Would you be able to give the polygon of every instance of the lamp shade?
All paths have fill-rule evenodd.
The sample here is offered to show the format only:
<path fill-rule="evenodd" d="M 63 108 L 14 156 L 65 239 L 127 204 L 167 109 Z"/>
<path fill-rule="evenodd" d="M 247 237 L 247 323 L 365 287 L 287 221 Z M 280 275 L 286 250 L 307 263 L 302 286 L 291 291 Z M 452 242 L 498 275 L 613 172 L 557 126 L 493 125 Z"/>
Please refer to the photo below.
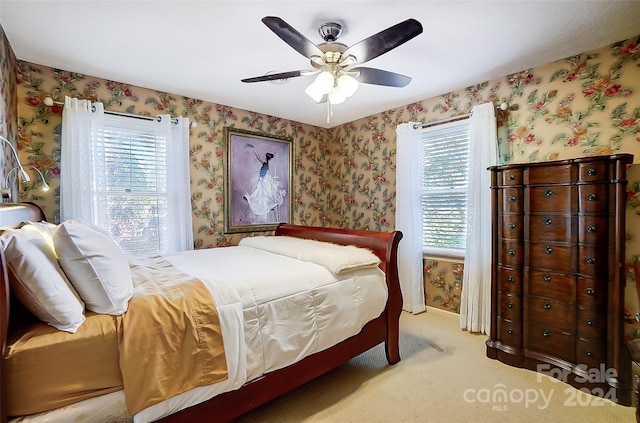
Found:
<path fill-rule="evenodd" d="M 357 79 L 352 76 L 347 74 L 342 74 L 337 80 L 337 84 L 343 94 L 347 98 L 353 95 L 357 90 L 359 86 Z"/>
<path fill-rule="evenodd" d="M 324 95 L 318 88 L 314 81 L 305 89 L 305 93 L 311 97 L 316 103 L 319 103 L 322 99 Z"/>
<path fill-rule="evenodd" d="M 322 71 L 324 72 L 319 73 L 316 78 L 314 82 L 317 88 L 317 90 L 323 94 L 327 94 L 331 91 L 334 86 L 334 78 L 331 72 L 327 71 Z"/>
<path fill-rule="evenodd" d="M 346 100 L 346 97 L 342 91 L 339 86 L 335 86 L 329 93 L 329 102 L 334 105 L 340 104 Z"/>

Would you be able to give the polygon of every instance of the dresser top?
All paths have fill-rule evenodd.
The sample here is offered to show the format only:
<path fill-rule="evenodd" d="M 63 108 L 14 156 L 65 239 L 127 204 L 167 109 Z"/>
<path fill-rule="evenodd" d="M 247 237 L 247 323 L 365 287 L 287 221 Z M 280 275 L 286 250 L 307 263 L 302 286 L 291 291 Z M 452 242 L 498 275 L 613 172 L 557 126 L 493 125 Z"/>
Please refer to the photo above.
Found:
<path fill-rule="evenodd" d="M 492 166 L 487 169 L 494 170 L 520 168 L 526 168 L 542 166 L 558 166 L 593 162 L 614 161 L 619 161 L 628 164 L 632 164 L 634 156 L 633 154 L 623 153 L 610 155 L 600 155 L 586 156 L 568 159 L 534 162 L 509 164 Z"/>

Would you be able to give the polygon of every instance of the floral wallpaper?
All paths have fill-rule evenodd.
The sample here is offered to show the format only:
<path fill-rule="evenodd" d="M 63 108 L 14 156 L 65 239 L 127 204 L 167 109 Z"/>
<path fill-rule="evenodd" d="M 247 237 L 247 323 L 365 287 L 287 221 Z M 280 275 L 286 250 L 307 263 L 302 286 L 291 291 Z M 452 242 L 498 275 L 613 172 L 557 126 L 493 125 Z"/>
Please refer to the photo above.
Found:
<path fill-rule="evenodd" d="M 194 239 L 196 248 L 203 248 L 236 244 L 242 235 L 231 235 L 223 233 L 224 170 L 222 160 L 224 147 L 223 128 L 227 126 L 287 137 L 293 139 L 294 165 L 294 192 L 295 209 L 293 219 L 295 223 L 321 225 L 324 200 L 319 181 L 322 173 L 317 170 L 325 167 L 321 152 L 326 141 L 326 134 L 323 129 L 196 99 L 156 91 L 19 61 L 17 67 L 18 114 L 19 118 L 19 145 L 22 161 L 40 169 L 52 190 L 42 193 L 40 180 L 34 177 L 31 182 L 21 184 L 21 200 L 34 201 L 43 207 L 50 221 L 59 221 L 60 138 L 63 106 L 55 103 L 51 106 L 43 105 L 43 99 L 49 95 L 58 103 L 68 96 L 102 102 L 107 110 L 149 115 L 164 113 L 185 116 L 198 125 L 190 130 L 191 195 L 194 223 Z"/>
<path fill-rule="evenodd" d="M 510 106 L 507 111 L 497 113 L 501 164 L 572 158 L 596 154 L 627 153 L 635 154 L 634 163 L 640 163 L 640 36 L 536 68 L 523 71 L 372 116 L 329 130 L 329 138 L 333 140 L 329 172 L 332 177 L 331 208 L 336 224 L 349 227 L 368 227 L 387 230 L 394 227 L 395 163 L 395 129 L 398 124 L 410 121 L 427 122 L 469 112 L 473 106 L 490 101 L 497 105 L 505 102 Z M 424 281 L 427 305 L 459 313 L 463 264 L 445 260 L 424 259 Z M 628 171 L 627 250 L 628 303 L 631 310 L 637 307 L 632 267 L 640 255 L 640 166 L 634 165 Z"/>
<path fill-rule="evenodd" d="M 101 101 L 108 110 L 154 115 L 159 112 L 185 116 L 199 125 L 190 134 L 191 192 L 196 248 L 202 248 L 235 244 L 244 235 L 223 233 L 223 127 L 228 126 L 291 137 L 294 146 L 293 223 L 392 231 L 395 223 L 395 129 L 398 124 L 410 121 L 428 122 L 468 112 L 475 105 L 490 101 L 496 104 L 507 102 L 509 110 L 497 113 L 501 163 L 529 162 L 622 152 L 635 154 L 635 162 L 640 164 L 640 36 L 552 63 L 499 78 L 384 112 L 329 129 L 319 128 L 227 106 L 19 61 L 15 67 L 19 145 L 22 160 L 42 170 L 52 190 L 42 193 L 38 181 L 21 185 L 21 201 L 34 201 L 43 206 L 49 220 L 59 220 L 58 201 L 61 109 L 59 105 L 45 106 L 41 100 L 47 95 L 60 102 L 65 95 Z M 455 312 L 459 312 L 463 263 L 431 258 L 424 261 L 426 304 Z M 629 170 L 627 233 L 628 300 L 631 309 L 635 309 L 635 279 L 631 270 L 640 255 L 640 169 L 635 164 Z M 11 62 L 3 62 L 1 76 L 10 73 Z"/>
<path fill-rule="evenodd" d="M 17 108 L 16 100 L 15 69 L 16 59 L 2 28 L 0 26 L 0 135 L 14 143 L 16 132 L 16 116 L 15 111 Z M 1 187 L 5 187 L 4 183 L 6 175 L 14 164 L 11 148 L 0 142 L 0 164 L 2 183 Z M 11 184 L 11 188 L 15 190 L 15 184 Z"/>

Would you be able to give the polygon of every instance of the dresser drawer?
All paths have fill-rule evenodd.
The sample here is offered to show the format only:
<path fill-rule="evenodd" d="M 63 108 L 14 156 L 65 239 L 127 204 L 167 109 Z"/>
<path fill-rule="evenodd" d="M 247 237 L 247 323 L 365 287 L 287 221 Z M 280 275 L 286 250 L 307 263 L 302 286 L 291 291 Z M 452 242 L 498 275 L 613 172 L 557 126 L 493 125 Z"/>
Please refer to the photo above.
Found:
<path fill-rule="evenodd" d="M 522 241 L 516 240 L 502 239 L 501 242 L 500 260 L 499 264 L 506 266 L 515 267 L 522 267 L 523 259 L 523 251 L 524 249 Z"/>
<path fill-rule="evenodd" d="M 511 346 L 515 348 L 522 348 L 522 326 L 521 322 L 517 321 L 513 321 L 505 319 L 498 319 L 499 329 L 499 340 L 504 344 Z"/>
<path fill-rule="evenodd" d="M 541 213 L 545 212 L 552 213 L 567 213 L 575 209 L 576 197 L 576 186 L 559 185 L 557 186 L 529 187 L 525 188 L 526 194 L 525 211 L 529 213 Z"/>
<path fill-rule="evenodd" d="M 554 299 L 565 302 L 570 302 L 573 298 L 573 289 L 575 282 L 574 278 L 568 275 L 551 272 L 532 271 L 528 271 L 528 290 L 527 295 L 537 296 L 541 296 Z"/>
<path fill-rule="evenodd" d="M 522 185 L 523 179 L 522 173 L 523 173 L 522 169 L 508 169 L 500 172 L 500 176 L 498 179 L 498 183 L 504 186 Z"/>
<path fill-rule="evenodd" d="M 508 213 L 521 213 L 523 210 L 523 196 L 524 192 L 523 188 L 503 188 L 498 190 L 498 201 L 501 206 L 503 212 Z"/>
<path fill-rule="evenodd" d="M 575 337 L 559 329 L 548 326 L 531 323 L 526 324 L 526 331 L 524 339 L 525 349 L 544 353 L 561 359 L 567 361 L 573 361 L 575 354 Z"/>
<path fill-rule="evenodd" d="M 574 311 L 574 306 L 570 304 L 551 300 L 552 299 L 541 297 L 526 297 L 525 317 L 525 321 L 534 322 L 550 327 L 561 329 L 568 332 L 572 332 Z"/>
<path fill-rule="evenodd" d="M 576 216 L 561 216 L 553 215 L 537 214 L 535 215 L 526 215 L 525 220 L 527 229 L 525 236 L 531 240 L 543 240 L 567 242 L 576 242 L 575 231 L 572 230 L 577 222 Z"/>
<path fill-rule="evenodd" d="M 522 312 L 521 299 L 519 295 L 511 294 L 500 294 L 500 316 L 502 319 L 515 320 L 522 321 Z"/>
<path fill-rule="evenodd" d="M 577 280 L 577 293 L 576 300 L 578 306 L 591 308 L 599 310 L 606 310 L 607 300 L 607 284 L 605 279 L 597 279 L 578 277 Z"/>
<path fill-rule="evenodd" d="M 599 246 L 606 245 L 613 245 L 615 238 L 615 231 L 608 231 L 608 218 L 605 216 L 599 216 L 579 216 L 578 231 L 578 241 L 583 244 L 590 244 Z"/>
<path fill-rule="evenodd" d="M 609 209 L 608 194 L 609 185 L 605 184 L 590 184 L 586 185 L 579 185 L 578 188 L 579 205 L 581 213 L 607 213 Z"/>
<path fill-rule="evenodd" d="M 554 165 L 552 166 L 532 166 L 525 171 L 524 183 L 532 185 L 555 183 L 569 183 L 575 180 L 572 174 L 572 165 Z"/>
<path fill-rule="evenodd" d="M 577 331 L 577 337 L 582 338 L 586 338 L 603 341 L 606 340 L 607 314 L 599 310 L 591 309 L 585 309 L 577 308 L 577 326 L 576 324 Z"/>
<path fill-rule="evenodd" d="M 603 362 L 606 369 L 606 354 L 605 345 L 601 342 L 595 342 L 590 340 L 578 339 L 576 345 L 576 364 L 579 365 L 581 364 L 586 365 L 587 369 L 598 368 L 600 367 Z"/>
<path fill-rule="evenodd" d="M 582 163 L 578 165 L 578 180 L 581 182 L 585 182 L 608 181 L 609 179 L 608 168 L 609 168 L 608 164 L 600 162 L 601 163 Z"/>
<path fill-rule="evenodd" d="M 613 250 L 609 250 L 602 247 L 580 245 L 578 249 L 578 272 L 583 275 L 600 278 L 609 278 L 608 259 L 608 255 L 613 254 Z"/>
<path fill-rule="evenodd" d="M 507 293 L 520 293 L 522 290 L 522 272 L 518 269 L 513 269 L 507 268 L 500 266 L 498 269 L 498 275 L 500 291 Z"/>
<path fill-rule="evenodd" d="M 529 250 L 527 258 L 529 262 L 524 265 L 534 269 L 546 269 L 562 273 L 573 273 L 575 268 L 576 253 L 575 248 L 565 245 L 560 245 L 552 242 L 544 243 L 535 243 L 531 242 L 527 244 Z"/>
<path fill-rule="evenodd" d="M 522 237 L 524 227 L 523 222 L 523 216 L 516 214 L 511 214 L 507 215 L 502 215 L 499 217 L 498 228 L 498 237 L 501 238 L 518 239 Z"/>

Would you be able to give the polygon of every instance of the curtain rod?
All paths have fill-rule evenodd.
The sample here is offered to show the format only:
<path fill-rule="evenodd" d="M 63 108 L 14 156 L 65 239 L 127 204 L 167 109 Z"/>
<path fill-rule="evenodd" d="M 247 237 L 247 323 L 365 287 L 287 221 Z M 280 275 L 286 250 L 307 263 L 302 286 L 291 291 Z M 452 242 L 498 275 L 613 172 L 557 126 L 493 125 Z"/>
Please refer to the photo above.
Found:
<path fill-rule="evenodd" d="M 459 115 L 447 118 L 440 119 L 435 121 L 428 122 L 419 124 L 420 123 L 413 124 L 413 129 L 425 128 L 451 122 L 462 120 L 469 118 L 473 113 L 467 113 L 465 114 Z"/>
<path fill-rule="evenodd" d="M 442 124 L 462 120 L 471 117 L 472 113 L 463 114 L 447 118 L 445 118 L 434 121 L 423 123 L 417 123 L 413 125 L 413 129 L 425 128 L 428 127 Z M 505 101 L 498 106 L 495 106 L 495 108 L 503 111 L 508 109 L 508 105 Z"/>
<path fill-rule="evenodd" d="M 124 112 L 118 112 L 114 111 L 104 110 L 103 113 L 111 115 L 120 116 L 143 120 L 156 121 L 160 122 L 162 120 L 161 116 L 149 116 Z M 170 121 L 175 124 L 178 124 L 178 118 L 171 118 Z M 95 112 L 95 108 L 96 107 L 92 106 L 92 112 Z"/>
<path fill-rule="evenodd" d="M 104 110 L 104 113 L 107 114 L 120 116 L 152 121 L 156 120 L 160 121 L 162 117 L 158 116 L 149 116 L 124 112 L 120 112 Z M 50 106 L 54 104 L 60 105 L 64 106 L 64 102 L 55 101 L 50 97 L 44 97 L 43 102 L 46 106 Z M 178 124 L 178 118 L 171 118 L 171 123 Z M 92 111 L 95 112 L 95 107 L 92 106 Z"/>

